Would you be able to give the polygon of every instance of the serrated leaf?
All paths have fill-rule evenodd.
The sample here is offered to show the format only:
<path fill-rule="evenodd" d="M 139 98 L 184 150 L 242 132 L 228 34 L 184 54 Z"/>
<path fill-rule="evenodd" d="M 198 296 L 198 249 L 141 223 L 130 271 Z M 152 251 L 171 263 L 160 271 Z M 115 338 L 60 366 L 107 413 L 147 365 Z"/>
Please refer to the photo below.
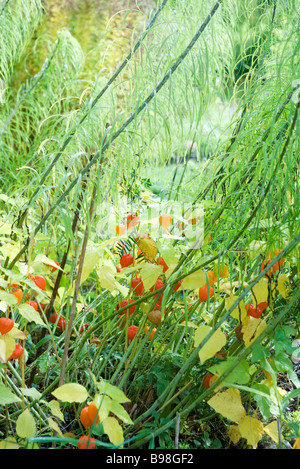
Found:
<path fill-rule="evenodd" d="M 85 387 L 77 383 L 68 383 L 59 387 L 54 391 L 52 393 L 53 396 L 57 399 L 63 402 L 71 402 L 69 403 L 76 402 L 81 403 L 85 401 L 89 396 L 89 395 Z"/>
<path fill-rule="evenodd" d="M 1 384 L 0 385 L 0 405 L 3 406 L 11 404 L 17 402 L 21 402 L 21 400 L 19 397 L 12 393 L 12 391 L 7 387 Z"/>
<path fill-rule="evenodd" d="M 123 434 L 123 430 L 119 423 L 118 422 L 114 417 L 108 417 L 102 422 L 103 426 L 103 430 L 105 434 L 107 434 L 110 441 L 113 445 L 118 446 L 122 444 L 124 440 Z"/>
<path fill-rule="evenodd" d="M 26 439 L 34 437 L 36 433 L 36 425 L 34 417 L 33 417 L 28 409 L 25 410 L 25 411 L 20 414 L 16 422 L 16 431 L 17 435 L 21 438 L 25 438 Z"/>
<path fill-rule="evenodd" d="M 230 388 L 222 392 L 219 392 L 208 401 L 208 403 L 214 410 L 235 423 L 239 423 L 246 416 L 246 412 L 242 404 L 241 396 L 239 390 L 234 388 Z"/>
<path fill-rule="evenodd" d="M 264 428 L 263 424 L 259 420 L 254 418 L 247 415 L 239 423 L 238 426 L 241 436 L 246 439 L 248 444 L 255 448 L 256 448 L 258 443 L 262 436 L 264 432 Z"/>
<path fill-rule="evenodd" d="M 152 238 L 141 238 L 143 239 L 138 239 L 136 242 L 139 248 L 140 248 L 144 255 L 145 259 L 149 260 L 150 262 L 154 262 L 155 258 L 156 257 L 158 252 L 158 248 L 155 242 Z"/>
<path fill-rule="evenodd" d="M 40 315 L 30 304 L 24 303 L 20 305 L 18 309 L 21 316 L 25 318 L 28 322 L 33 322 L 38 325 L 46 326 L 43 320 Z"/>
<path fill-rule="evenodd" d="M 226 343 L 226 335 L 218 328 L 199 351 L 200 362 L 203 363 L 208 359 L 214 356 Z M 212 327 L 205 325 L 203 325 L 198 327 L 195 331 L 194 336 L 194 343 L 195 347 L 199 347 L 198 346 L 212 330 Z"/>

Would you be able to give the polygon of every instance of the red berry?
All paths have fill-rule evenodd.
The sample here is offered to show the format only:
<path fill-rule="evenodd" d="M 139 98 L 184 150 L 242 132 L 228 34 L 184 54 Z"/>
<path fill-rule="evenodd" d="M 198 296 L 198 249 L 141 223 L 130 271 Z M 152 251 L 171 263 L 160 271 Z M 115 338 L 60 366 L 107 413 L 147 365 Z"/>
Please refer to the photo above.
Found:
<path fill-rule="evenodd" d="M 85 429 L 89 428 L 92 424 L 92 421 L 91 423 L 90 418 L 88 410 L 88 406 L 85 406 L 81 411 L 80 416 L 80 420 Z"/>
<path fill-rule="evenodd" d="M 263 303 L 258 304 L 256 308 L 253 304 L 247 304 L 245 307 L 247 311 L 247 315 L 258 319 L 259 318 L 260 318 L 263 312 L 268 306 L 269 305 L 265 302 L 261 302 Z"/>
<path fill-rule="evenodd" d="M 24 350 L 22 346 L 18 343 L 17 343 L 13 352 L 9 359 L 9 360 L 13 359 L 17 359 L 23 354 Z"/>
<path fill-rule="evenodd" d="M 122 308 L 128 305 L 128 302 L 131 303 L 135 301 L 134 299 L 128 299 L 130 300 L 124 299 L 118 304 L 117 309 Z M 128 309 L 121 312 L 121 315 L 127 314 L 129 311 L 129 315 L 132 315 L 134 312 L 136 308 L 136 305 L 129 307 Z"/>
<path fill-rule="evenodd" d="M 208 300 L 208 298 L 210 298 L 214 295 L 214 291 L 212 287 L 210 285 L 209 287 L 209 292 L 205 283 L 199 290 L 199 298 L 201 302 L 209 301 Z"/>
<path fill-rule="evenodd" d="M 133 340 L 135 336 L 138 331 L 138 327 L 134 325 L 131 325 L 128 329 L 127 334 L 129 339 L 132 340 Z"/>
<path fill-rule="evenodd" d="M 213 375 L 212 374 L 208 374 L 204 379 L 204 384 L 207 389 L 210 387 L 210 381 Z"/>
<path fill-rule="evenodd" d="M 23 293 L 21 289 L 19 288 L 15 290 L 10 292 L 12 294 L 17 298 L 19 305 L 21 302 L 23 297 Z"/>
<path fill-rule="evenodd" d="M 38 309 L 38 303 L 34 301 L 27 301 L 26 304 L 28 304 L 33 307 L 37 312 Z"/>
<path fill-rule="evenodd" d="M 80 334 L 82 334 L 88 330 L 89 329 L 89 325 L 90 324 L 86 323 L 82 325 L 79 331 Z"/>
<path fill-rule="evenodd" d="M 52 266 L 51 272 L 53 273 L 58 269 L 56 267 Z M 58 261 L 54 261 L 57 266 L 59 266 L 59 262 Z"/>
<path fill-rule="evenodd" d="M 79 438 L 78 445 L 77 444 L 78 449 L 95 449 L 96 446 L 95 441 L 97 441 L 93 438 L 87 435 Z"/>
<path fill-rule="evenodd" d="M 157 330 L 156 328 L 153 328 L 149 335 L 148 339 L 151 340 L 152 340 L 153 337 Z M 148 325 L 145 329 L 144 333 L 146 334 L 144 335 L 147 335 L 150 329 L 150 328 Z"/>
<path fill-rule="evenodd" d="M 150 289 L 151 292 L 158 290 L 164 286 L 163 282 L 162 277 L 158 277 L 158 278 L 155 285 L 153 285 Z"/>
<path fill-rule="evenodd" d="M 132 279 L 131 286 L 132 290 L 139 296 L 142 296 L 144 290 L 144 286 L 142 281 L 141 278 L 137 278 L 137 277 Z"/>
<path fill-rule="evenodd" d="M 62 333 L 65 329 L 66 322 L 64 318 L 60 317 L 57 323 L 58 328 L 61 330 Z"/>
<path fill-rule="evenodd" d="M 50 319 L 49 317 L 51 323 L 53 324 L 56 323 L 58 316 L 58 314 L 57 313 L 53 313 L 50 317 Z"/>
<path fill-rule="evenodd" d="M 139 223 L 139 219 L 135 214 L 131 214 L 127 216 L 127 227 L 128 229 L 132 228 L 132 227 L 137 225 Z"/>
<path fill-rule="evenodd" d="M 120 261 L 121 267 L 124 268 L 130 266 L 133 262 L 133 256 L 129 253 L 124 253 L 121 258 Z"/>
<path fill-rule="evenodd" d="M 163 272 L 166 272 L 167 271 L 169 267 L 168 266 L 162 257 L 160 257 L 156 260 L 156 264 L 158 265 L 162 265 L 163 267 Z"/>
<path fill-rule="evenodd" d="M 14 321 L 8 318 L 3 318 L 5 317 L 1 318 L 0 319 L 0 333 L 2 334 L 6 334 L 12 329 L 14 325 Z"/>
<path fill-rule="evenodd" d="M 38 288 L 45 291 L 46 289 L 46 281 L 44 277 L 40 275 L 34 275 L 36 276 L 32 276 L 31 278 Z"/>
<path fill-rule="evenodd" d="M 100 419 L 98 413 L 98 409 L 96 405 L 92 402 L 88 405 L 88 415 L 91 422 L 91 425 L 97 425 L 100 421 Z"/>
<path fill-rule="evenodd" d="M 175 293 L 180 287 L 183 281 L 183 279 L 179 281 L 178 281 L 174 288 Z"/>

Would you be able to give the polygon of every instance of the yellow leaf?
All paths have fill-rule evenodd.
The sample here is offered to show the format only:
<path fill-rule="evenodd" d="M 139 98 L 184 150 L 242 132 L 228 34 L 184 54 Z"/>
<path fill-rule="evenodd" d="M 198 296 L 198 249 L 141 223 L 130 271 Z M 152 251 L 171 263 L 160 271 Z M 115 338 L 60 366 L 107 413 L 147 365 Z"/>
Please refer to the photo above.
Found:
<path fill-rule="evenodd" d="M 247 312 L 245 308 L 244 300 L 243 299 L 233 311 L 232 310 L 231 316 L 236 319 L 241 321 L 247 316 Z M 228 311 L 234 303 L 235 303 L 238 298 L 237 296 L 231 296 L 227 298 L 225 298 L 225 307 Z"/>
<path fill-rule="evenodd" d="M 111 443 L 116 446 L 122 445 L 122 444 L 124 440 L 123 434 L 123 430 L 119 423 L 118 422 L 114 417 L 108 417 L 102 422 L 103 425 L 103 429 L 105 434 L 107 434 Z"/>
<path fill-rule="evenodd" d="M 76 402 L 81 403 L 85 401 L 88 397 L 89 395 L 85 387 L 77 383 L 68 383 L 58 387 L 54 392 L 53 390 L 52 395 L 57 399 L 62 401 L 63 402 L 71 402 L 69 403 Z"/>
<path fill-rule="evenodd" d="M 249 416 L 245 416 L 243 420 L 240 422 L 238 426 L 241 436 L 246 439 L 248 444 L 255 448 L 256 448 L 258 443 L 262 436 L 264 432 L 264 428 L 263 424 L 259 420 Z"/>
<path fill-rule="evenodd" d="M 13 338 L 12 338 L 5 334 L 0 337 L 0 360 L 5 364 L 12 354 L 15 348 L 16 344 Z"/>
<path fill-rule="evenodd" d="M 25 340 L 26 340 L 26 334 L 22 331 L 17 328 L 15 323 L 15 326 L 6 334 L 10 337 L 14 339 Z"/>
<path fill-rule="evenodd" d="M 85 254 L 83 264 L 81 278 L 81 283 L 83 283 L 89 276 L 91 274 L 100 258 L 100 253 L 96 251 L 87 251 Z"/>
<path fill-rule="evenodd" d="M 266 434 L 270 437 L 277 443 L 279 442 L 278 427 L 277 421 L 275 420 L 273 421 L 264 427 L 264 430 Z"/>
<path fill-rule="evenodd" d="M 225 264 L 221 264 L 219 265 L 215 265 L 214 270 L 213 268 L 214 275 L 216 278 L 218 277 L 222 278 L 227 277 L 229 276 L 229 272 L 227 266 Z"/>
<path fill-rule="evenodd" d="M 48 423 L 50 428 L 51 428 L 56 432 L 62 437 L 63 437 L 62 431 L 60 429 L 58 425 L 53 419 L 49 418 L 48 419 Z"/>
<path fill-rule="evenodd" d="M 223 392 L 219 392 L 208 401 L 208 403 L 214 410 L 235 423 L 239 423 L 245 416 L 246 412 L 242 404 L 240 392 L 238 389 L 233 388 L 229 388 Z"/>
<path fill-rule="evenodd" d="M 231 442 L 236 445 L 239 441 L 241 437 L 240 431 L 239 430 L 238 425 L 230 425 L 227 430 L 229 437 Z"/>
<path fill-rule="evenodd" d="M 33 417 L 28 409 L 25 410 L 25 411 L 20 414 L 16 422 L 16 429 L 17 435 L 21 438 L 26 438 L 26 439 L 34 437 L 36 433 L 36 426 L 35 421 Z"/>
<path fill-rule="evenodd" d="M 257 283 L 256 283 L 252 289 L 252 302 L 254 305 L 263 302 L 268 302 L 269 289 L 268 286 L 268 280 L 264 278 L 263 278 Z"/>
<path fill-rule="evenodd" d="M 19 449 L 19 445 L 17 443 L 16 439 L 13 437 L 9 437 L 5 439 L 0 441 L 0 450 L 3 449 Z"/>
<path fill-rule="evenodd" d="M 55 263 L 55 261 L 49 258 L 43 254 L 38 254 L 33 262 L 34 263 L 42 263 L 49 266 L 53 267 L 57 269 L 62 270 L 60 266 Z"/>
<path fill-rule="evenodd" d="M 180 290 L 184 290 L 188 289 L 193 290 L 198 289 L 204 285 L 206 284 L 206 279 L 205 272 L 201 270 L 198 270 L 189 275 L 184 278 L 180 288 Z"/>
<path fill-rule="evenodd" d="M 47 407 L 50 409 L 52 414 L 56 417 L 63 421 L 64 421 L 64 416 L 60 409 L 60 407 L 59 402 L 55 400 L 52 400 L 48 403 L 46 403 Z"/>
<path fill-rule="evenodd" d="M 292 293 L 292 291 L 289 280 L 286 274 L 282 274 L 278 276 L 278 290 L 284 299 L 286 299 L 290 297 Z"/>
<path fill-rule="evenodd" d="M 298 437 L 295 441 L 293 447 L 293 449 L 300 449 L 300 437 Z"/>
<path fill-rule="evenodd" d="M 98 413 L 100 421 L 102 422 L 107 418 L 109 414 L 111 409 L 112 401 L 110 397 L 101 395 L 96 395 L 94 401 L 95 404 L 99 410 L 99 413 Z"/>
<path fill-rule="evenodd" d="M 226 335 L 219 329 L 217 329 L 210 338 L 200 350 L 199 353 L 200 362 L 203 363 L 208 359 L 214 356 L 226 343 Z M 205 338 L 209 334 L 212 329 L 211 326 L 203 325 L 198 327 L 195 331 L 194 338 L 194 344 L 196 348 Z"/>
<path fill-rule="evenodd" d="M 158 252 L 158 248 L 155 242 L 152 238 L 140 238 L 142 239 L 138 239 L 136 243 L 143 253 L 145 258 L 151 262 L 154 262 L 156 256 Z"/>
<path fill-rule="evenodd" d="M 150 264 L 146 264 L 141 268 L 140 273 L 144 288 L 147 292 L 156 282 L 158 278 L 162 273 L 163 271 L 163 267 L 162 265 Z"/>
<path fill-rule="evenodd" d="M 102 288 L 107 289 L 112 293 L 117 289 L 121 292 L 124 297 L 126 297 L 128 293 L 129 289 L 116 281 L 115 276 L 116 272 L 116 268 L 113 262 L 109 259 L 102 259 L 98 266 L 96 268 L 97 273 L 99 278 L 100 284 Z"/>
<path fill-rule="evenodd" d="M 266 321 L 262 319 L 258 318 L 254 318 L 251 316 L 246 316 L 243 321 L 242 324 L 242 329 L 241 331 L 243 335 L 243 339 L 246 347 L 247 347 L 266 329 L 267 325 Z"/>

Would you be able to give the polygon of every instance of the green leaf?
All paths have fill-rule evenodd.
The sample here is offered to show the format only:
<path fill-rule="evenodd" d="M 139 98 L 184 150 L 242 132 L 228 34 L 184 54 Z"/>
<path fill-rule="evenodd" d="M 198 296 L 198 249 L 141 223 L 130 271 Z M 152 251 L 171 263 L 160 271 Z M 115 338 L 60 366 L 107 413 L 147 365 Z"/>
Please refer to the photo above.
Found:
<path fill-rule="evenodd" d="M 18 303 L 18 301 L 15 295 L 9 293 L 4 291 L 0 291 L 0 301 L 4 301 L 8 306 L 12 306 Z"/>
<path fill-rule="evenodd" d="M 113 401 L 112 401 L 110 410 L 121 420 L 125 423 L 128 424 L 133 424 L 133 423 L 129 415 L 122 405 L 117 402 Z"/>
<path fill-rule="evenodd" d="M 46 326 L 43 320 L 38 312 L 30 305 L 26 303 L 24 303 L 19 306 L 19 312 L 23 318 L 24 317 L 29 322 L 33 322 L 38 325 Z"/>
<path fill-rule="evenodd" d="M 158 278 L 162 274 L 163 270 L 163 266 L 149 263 L 150 264 L 146 264 L 141 268 L 140 273 L 142 281 L 144 285 L 145 290 L 148 291 L 156 282 Z"/>
<path fill-rule="evenodd" d="M 250 378 L 249 369 L 249 365 L 247 360 L 242 360 L 232 371 L 225 379 L 224 377 L 224 382 L 227 385 L 234 383 L 239 384 L 247 384 Z M 227 370 L 227 369 L 231 367 L 234 362 L 238 360 L 238 358 L 233 356 L 226 359 L 226 360 L 219 363 L 209 368 L 210 372 L 219 377 L 221 377 Z"/>
<path fill-rule="evenodd" d="M 39 400 L 41 398 L 42 394 L 35 388 L 20 388 L 21 391 L 24 396 L 27 396 L 33 398 L 35 400 Z"/>
<path fill-rule="evenodd" d="M 36 426 L 35 421 L 33 417 L 28 409 L 26 409 L 18 418 L 16 422 L 16 429 L 17 435 L 21 438 L 26 438 L 26 439 L 34 437 L 36 433 Z"/>
<path fill-rule="evenodd" d="M 85 387 L 77 383 L 68 383 L 70 384 L 65 384 L 61 386 L 51 393 L 57 399 L 62 401 L 63 402 L 71 402 L 69 403 L 76 402 L 81 403 L 85 401 L 89 396 L 89 395 Z"/>
<path fill-rule="evenodd" d="M 1 406 L 8 405 L 17 402 L 21 402 L 21 399 L 11 392 L 10 388 L 3 386 L 5 385 L 0 384 L 0 402 Z"/>
<path fill-rule="evenodd" d="M 101 393 L 106 394 L 119 403 L 130 402 L 130 401 L 125 395 L 122 390 L 121 390 L 117 387 L 112 385 L 107 382 L 103 381 L 99 383 L 98 384 L 98 388 L 100 392 Z"/>
<path fill-rule="evenodd" d="M 107 418 L 109 414 L 111 409 L 112 401 L 108 396 L 104 395 L 96 395 L 94 399 L 94 404 L 98 407 L 99 411 L 99 418 L 101 422 Z"/>

